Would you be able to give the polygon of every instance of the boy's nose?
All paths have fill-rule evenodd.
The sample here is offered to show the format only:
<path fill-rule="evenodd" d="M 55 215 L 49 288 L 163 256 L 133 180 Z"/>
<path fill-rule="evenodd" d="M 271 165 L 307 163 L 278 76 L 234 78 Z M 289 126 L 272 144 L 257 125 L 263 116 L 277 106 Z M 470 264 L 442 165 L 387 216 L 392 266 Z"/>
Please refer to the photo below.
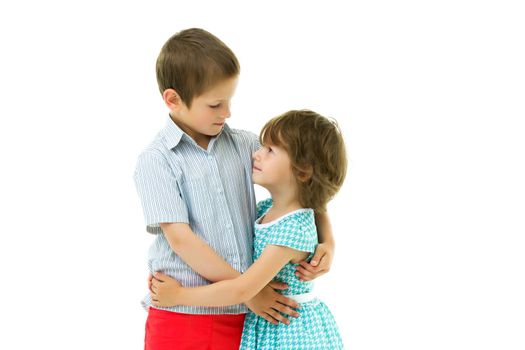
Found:
<path fill-rule="evenodd" d="M 223 118 L 225 119 L 231 117 L 231 115 L 230 104 L 228 103 L 224 109 L 222 115 Z"/>

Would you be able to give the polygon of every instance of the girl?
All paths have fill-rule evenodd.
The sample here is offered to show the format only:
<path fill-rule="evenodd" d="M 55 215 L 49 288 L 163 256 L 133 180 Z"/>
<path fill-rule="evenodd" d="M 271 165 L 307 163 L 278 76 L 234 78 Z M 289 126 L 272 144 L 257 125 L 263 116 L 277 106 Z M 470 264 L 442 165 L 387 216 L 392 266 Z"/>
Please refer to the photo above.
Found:
<path fill-rule="evenodd" d="M 324 303 L 314 296 L 312 282 L 298 280 L 294 269 L 300 261 L 311 258 L 318 242 L 314 216 L 314 212 L 324 212 L 328 201 L 339 191 L 346 174 L 346 156 L 344 143 L 337 123 L 309 110 L 297 110 L 288 112 L 269 121 L 263 128 L 260 137 L 262 147 L 253 156 L 253 181 L 270 191 L 271 198 L 258 203 L 254 242 L 254 264 L 238 278 L 218 282 L 207 286 L 186 288 L 171 279 L 170 293 L 163 293 L 164 275 L 157 273 L 152 282 L 152 304 L 157 307 L 178 305 L 219 306 L 238 304 L 248 301 L 273 279 L 286 283 L 290 287 L 282 292 L 301 304 L 301 316 L 290 321 L 289 325 L 271 323 L 251 312 L 246 316 L 240 349 L 342 349 L 343 345 L 334 318 Z"/>

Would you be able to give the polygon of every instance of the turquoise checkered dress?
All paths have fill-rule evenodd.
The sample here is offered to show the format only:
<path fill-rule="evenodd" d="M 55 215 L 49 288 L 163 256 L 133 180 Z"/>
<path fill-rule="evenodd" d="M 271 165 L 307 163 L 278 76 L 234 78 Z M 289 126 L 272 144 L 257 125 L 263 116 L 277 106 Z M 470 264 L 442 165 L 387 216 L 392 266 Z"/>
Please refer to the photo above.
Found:
<path fill-rule="evenodd" d="M 343 349 L 342 340 L 333 316 L 325 304 L 317 299 L 301 304 L 300 318 L 290 318 L 290 325 L 281 324 L 275 325 L 250 312 L 246 316 L 240 349 L 269 349 L 273 350 L 302 349 Z M 286 246 L 297 250 L 309 252 L 311 258 L 318 242 L 313 209 L 301 209 L 293 212 L 275 221 L 265 224 L 258 224 L 259 219 L 267 212 L 272 205 L 272 199 L 267 199 L 257 204 L 257 220 L 255 226 L 254 249 L 253 258 L 257 259 L 267 244 Z M 281 292 L 285 295 L 295 295 L 311 292 L 313 287 L 312 282 L 301 282 L 295 275 L 295 268 L 298 264 L 288 263 L 279 272 L 275 279 L 288 284 L 289 288 Z"/>

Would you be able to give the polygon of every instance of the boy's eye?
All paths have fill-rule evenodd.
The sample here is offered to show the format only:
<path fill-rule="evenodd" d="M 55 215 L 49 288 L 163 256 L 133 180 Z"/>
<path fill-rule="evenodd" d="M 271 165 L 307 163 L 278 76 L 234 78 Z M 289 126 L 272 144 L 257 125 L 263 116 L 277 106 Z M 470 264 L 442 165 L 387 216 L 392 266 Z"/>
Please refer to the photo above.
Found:
<path fill-rule="evenodd" d="M 220 103 L 215 105 L 210 105 L 210 107 L 216 109 L 214 108 L 218 108 L 222 105 Z"/>
<path fill-rule="evenodd" d="M 272 148 L 268 146 L 267 149 L 268 149 L 268 153 L 272 153 L 273 152 Z"/>

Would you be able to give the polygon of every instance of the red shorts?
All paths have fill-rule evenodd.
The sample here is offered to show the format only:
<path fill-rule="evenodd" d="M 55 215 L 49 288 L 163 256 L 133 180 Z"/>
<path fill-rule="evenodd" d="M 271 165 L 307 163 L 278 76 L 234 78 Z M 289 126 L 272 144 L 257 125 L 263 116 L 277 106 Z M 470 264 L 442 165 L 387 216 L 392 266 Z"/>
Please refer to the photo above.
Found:
<path fill-rule="evenodd" d="M 191 349 L 202 350 L 215 349 L 220 350 L 239 349 L 240 342 L 244 324 L 245 314 L 231 315 L 204 315 L 184 314 L 161 310 L 150 307 L 146 324 L 145 337 L 145 350 L 171 350 L 175 349 L 179 350 Z"/>

